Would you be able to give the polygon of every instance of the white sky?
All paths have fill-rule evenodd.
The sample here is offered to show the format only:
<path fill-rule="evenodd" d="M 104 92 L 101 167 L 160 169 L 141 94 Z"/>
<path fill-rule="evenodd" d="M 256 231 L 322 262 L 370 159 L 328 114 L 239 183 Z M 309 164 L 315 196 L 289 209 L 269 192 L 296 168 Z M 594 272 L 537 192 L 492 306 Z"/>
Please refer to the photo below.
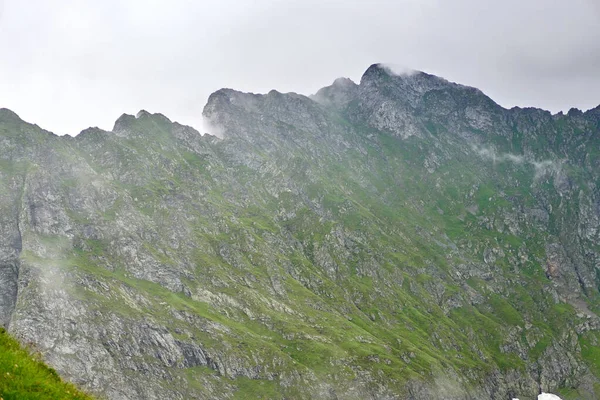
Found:
<path fill-rule="evenodd" d="M 555 111 L 577 107 L 585 110 L 600 105 L 600 0 L 395 0 L 345 1 L 323 0 L 222 0 L 218 1 L 186 0 L 0 0 L 0 105 L 16 112 L 24 119 L 59 134 L 75 134 L 91 125 L 111 130 L 114 121 L 124 112 L 134 114 L 141 109 L 164 114 L 173 120 L 201 128 L 201 112 L 209 94 L 223 86 L 245 91 L 266 92 L 272 89 L 310 94 L 343 75 L 357 81 L 368 66 L 377 62 L 392 63 L 436 74 L 457 82 L 478 87 L 504 106 L 535 106 Z"/>

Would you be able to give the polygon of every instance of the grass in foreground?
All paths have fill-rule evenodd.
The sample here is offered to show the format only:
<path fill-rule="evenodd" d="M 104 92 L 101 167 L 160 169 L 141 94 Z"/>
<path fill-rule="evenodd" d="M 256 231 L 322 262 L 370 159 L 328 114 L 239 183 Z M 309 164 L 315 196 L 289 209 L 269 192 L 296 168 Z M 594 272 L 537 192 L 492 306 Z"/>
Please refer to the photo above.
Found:
<path fill-rule="evenodd" d="M 93 398 L 77 389 L 74 385 L 62 381 L 56 371 L 46 365 L 33 354 L 25 349 L 2 328 L 0 328 L 0 400 L 40 400 L 53 399 L 92 400 Z"/>

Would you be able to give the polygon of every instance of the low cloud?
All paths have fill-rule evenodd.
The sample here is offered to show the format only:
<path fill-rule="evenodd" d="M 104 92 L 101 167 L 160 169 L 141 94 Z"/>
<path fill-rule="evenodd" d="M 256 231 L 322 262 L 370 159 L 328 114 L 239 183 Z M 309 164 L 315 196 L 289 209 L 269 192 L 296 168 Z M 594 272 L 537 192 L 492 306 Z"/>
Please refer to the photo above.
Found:
<path fill-rule="evenodd" d="M 534 166 L 535 170 L 535 179 L 538 179 L 547 174 L 556 175 L 560 173 L 562 168 L 563 160 L 554 161 L 550 160 L 544 160 L 539 162 L 535 161 L 531 161 L 530 164 Z"/>
<path fill-rule="evenodd" d="M 502 153 L 498 154 L 493 148 L 489 148 L 476 146 L 472 146 L 472 150 L 476 152 L 480 156 L 483 158 L 490 159 L 495 163 L 510 162 L 516 164 L 522 164 L 526 162 L 525 156 L 508 153 Z"/>
<path fill-rule="evenodd" d="M 389 73 L 393 75 L 400 76 L 410 76 L 415 74 L 419 71 L 397 64 L 389 63 L 384 63 L 380 65 Z"/>
<path fill-rule="evenodd" d="M 222 127 L 221 127 L 217 124 L 211 121 L 206 117 L 202 117 L 202 129 L 201 133 L 202 135 L 207 134 L 209 134 L 217 137 L 221 139 L 225 138 L 224 137 L 224 131 Z"/>
<path fill-rule="evenodd" d="M 495 149 L 487 147 L 482 147 L 473 145 L 472 150 L 481 157 L 485 159 L 490 159 L 494 164 L 508 162 L 518 165 L 530 165 L 534 167 L 535 173 L 534 177 L 536 180 L 548 174 L 553 175 L 558 175 L 561 171 L 564 160 L 544 160 L 538 161 L 528 156 L 509 153 L 498 153 Z"/>

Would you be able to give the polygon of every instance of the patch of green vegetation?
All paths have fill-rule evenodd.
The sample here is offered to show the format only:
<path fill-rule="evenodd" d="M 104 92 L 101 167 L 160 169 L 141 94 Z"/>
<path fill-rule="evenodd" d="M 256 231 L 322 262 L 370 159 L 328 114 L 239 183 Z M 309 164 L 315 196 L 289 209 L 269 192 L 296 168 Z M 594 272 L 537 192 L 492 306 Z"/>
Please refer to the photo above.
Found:
<path fill-rule="evenodd" d="M 525 324 L 521 315 L 508 301 L 497 295 L 493 294 L 490 298 L 489 302 L 493 308 L 493 312 L 502 322 L 507 323 L 513 325 L 521 325 Z"/>
<path fill-rule="evenodd" d="M 42 400 L 53 399 L 92 400 L 91 396 L 81 391 L 72 384 L 62 381 L 56 371 L 43 363 L 39 355 L 25 349 L 2 328 L 0 328 L 0 397 L 4 400 Z"/>
<path fill-rule="evenodd" d="M 237 388 L 233 395 L 233 399 L 255 399 L 259 400 L 282 399 L 286 397 L 281 392 L 278 382 L 274 380 L 272 381 L 252 379 L 244 377 L 240 377 L 234 380 Z"/>
<path fill-rule="evenodd" d="M 573 388 L 558 388 L 557 393 L 562 400 L 595 400 L 596 398 L 594 394 Z M 595 393 L 599 393 L 600 385 L 596 385 L 595 390 L 594 388 Z"/>
<path fill-rule="evenodd" d="M 581 355 L 584 360 L 588 366 L 596 376 L 600 376 L 600 335 L 596 332 L 589 332 L 579 337 L 579 343 L 581 347 Z"/>

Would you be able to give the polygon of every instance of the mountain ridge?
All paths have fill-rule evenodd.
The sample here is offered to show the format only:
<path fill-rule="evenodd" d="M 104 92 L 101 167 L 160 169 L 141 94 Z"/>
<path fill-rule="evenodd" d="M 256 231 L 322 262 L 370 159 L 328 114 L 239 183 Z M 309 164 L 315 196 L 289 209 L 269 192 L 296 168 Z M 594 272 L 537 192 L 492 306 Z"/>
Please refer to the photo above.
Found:
<path fill-rule="evenodd" d="M 555 113 L 540 107 L 530 106 L 513 106 L 509 108 L 502 106 L 495 102 L 492 98 L 476 87 L 457 83 L 440 76 L 422 71 L 414 70 L 406 70 L 410 73 L 403 73 L 397 74 L 385 63 L 374 63 L 364 72 L 360 79 L 360 82 L 374 71 L 378 71 L 383 72 L 390 76 L 400 77 L 405 76 L 420 75 L 468 90 L 474 90 L 483 95 L 490 100 L 497 106 L 506 111 L 520 110 L 541 111 L 555 117 L 571 114 L 571 116 L 579 114 L 597 114 L 600 119 L 600 105 L 586 110 L 582 110 L 576 107 L 571 107 L 567 112 L 559 111 Z M 335 79 L 331 85 L 323 87 L 313 94 L 306 95 L 295 92 L 289 92 L 283 93 L 273 89 L 268 93 L 243 92 L 230 88 L 222 88 L 212 93 L 206 103 L 210 103 L 210 97 L 218 93 L 225 92 L 232 92 L 256 96 L 265 96 L 272 92 L 284 95 L 295 95 L 309 98 L 316 101 L 319 92 L 338 86 L 343 82 L 345 84 L 351 83 L 356 86 L 360 86 L 350 79 L 346 77 L 340 77 Z M 160 113 L 150 113 L 145 110 L 141 109 L 135 115 L 124 113 L 116 120 L 112 130 L 107 132 L 112 132 L 118 130 L 116 126 L 120 119 L 125 118 L 138 118 L 135 116 L 141 113 L 146 113 L 150 115 L 159 115 L 167 119 L 167 117 Z M 17 113 L 8 108 L 0 108 L 0 112 L 4 112 L 15 117 L 24 122 Z M 101 128 L 95 127 L 89 127 L 82 130 L 82 132 L 92 128 Z M 78 135 L 67 135 L 64 135 L 74 137 Z M 33 125 L 36 123 L 27 122 Z M 189 125 L 190 128 L 195 128 Z"/>
<path fill-rule="evenodd" d="M 600 211 L 598 125 L 594 113 L 554 116 L 536 111 L 503 109 L 481 92 L 418 74 L 398 79 L 376 64 L 359 86 L 343 80 L 321 94 L 325 105 L 301 95 L 272 91 L 261 96 L 223 89 L 211 94 L 203 113 L 224 138 L 203 135 L 160 114 L 122 115 L 112 132 L 91 128 L 74 137 L 57 137 L 11 116 L 0 120 L 0 233 L 4 240 L 0 249 L 0 316 L 19 340 L 37 343 L 51 366 L 86 389 L 110 398 L 209 398 L 220 397 L 417 399 L 532 398 L 541 390 L 590 399 L 598 393 L 597 347 L 600 336 L 598 281 Z"/>

